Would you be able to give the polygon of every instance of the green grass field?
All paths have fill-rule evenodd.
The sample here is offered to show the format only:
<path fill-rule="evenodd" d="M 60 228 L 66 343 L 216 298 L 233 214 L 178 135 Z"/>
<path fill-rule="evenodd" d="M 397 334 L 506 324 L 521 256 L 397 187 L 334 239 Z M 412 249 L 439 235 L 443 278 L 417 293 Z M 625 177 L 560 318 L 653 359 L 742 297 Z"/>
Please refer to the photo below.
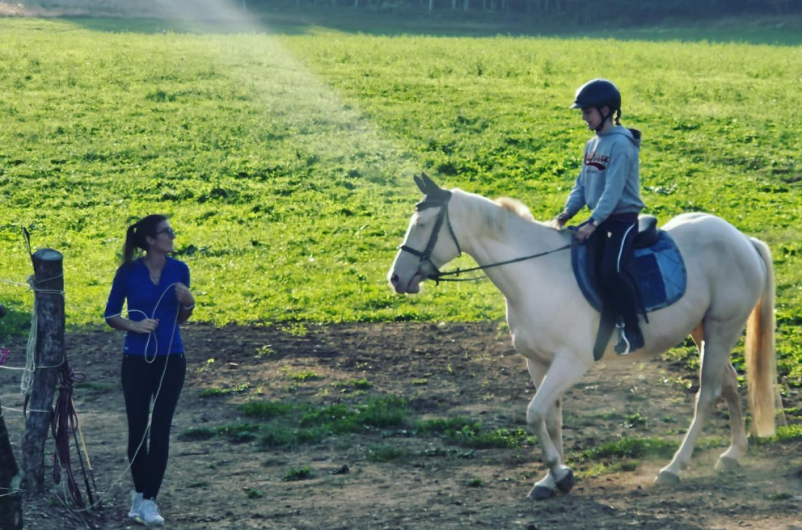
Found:
<path fill-rule="evenodd" d="M 762 27 L 741 34 L 741 43 L 716 42 L 727 32 L 717 27 L 708 40 L 702 30 L 620 31 L 607 38 L 513 36 L 410 35 L 277 24 L 274 33 L 193 30 L 157 21 L 0 18 L 0 253 L 0 278 L 23 282 L 31 270 L 18 227 L 29 227 L 35 247 L 52 247 L 64 252 L 69 326 L 99 325 L 127 225 L 149 212 L 167 213 L 178 234 L 176 256 L 190 264 L 199 304 L 196 318 L 218 324 L 305 321 L 478 320 L 503 318 L 503 299 L 489 283 L 430 287 L 418 298 L 392 294 L 384 278 L 419 195 L 410 176 L 423 169 L 445 185 L 487 195 L 520 197 L 541 220 L 558 213 L 578 171 L 582 146 L 589 136 L 577 113 L 567 110 L 577 86 L 593 76 L 613 78 L 624 91 L 624 123 L 644 131 L 641 167 L 644 202 L 663 221 L 685 211 L 711 211 L 772 245 L 777 273 L 778 346 L 784 371 L 798 382 L 802 376 L 802 241 L 798 233 L 802 216 L 802 169 L 796 159 L 802 151 L 802 54 L 796 25 Z M 0 299 L 12 312 L 0 325 L 2 334 L 25 328 L 33 299 L 23 288 L 0 283 Z"/>

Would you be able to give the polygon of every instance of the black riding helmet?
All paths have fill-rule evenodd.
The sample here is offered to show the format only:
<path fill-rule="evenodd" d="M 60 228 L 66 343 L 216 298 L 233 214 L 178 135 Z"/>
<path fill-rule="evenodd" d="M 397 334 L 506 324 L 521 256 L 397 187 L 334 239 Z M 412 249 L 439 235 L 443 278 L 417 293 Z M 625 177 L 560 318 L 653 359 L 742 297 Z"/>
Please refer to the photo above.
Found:
<path fill-rule="evenodd" d="M 618 126 L 621 112 L 621 94 L 615 84 L 608 80 L 604 79 L 595 79 L 586 83 L 576 90 L 574 104 L 569 108 L 576 109 L 584 109 L 592 107 L 597 108 L 601 114 L 601 109 L 605 106 L 609 107 L 610 113 L 606 115 L 602 113 L 602 122 L 597 131 L 602 127 L 607 118 L 617 112 L 618 114 L 614 120 Z"/>

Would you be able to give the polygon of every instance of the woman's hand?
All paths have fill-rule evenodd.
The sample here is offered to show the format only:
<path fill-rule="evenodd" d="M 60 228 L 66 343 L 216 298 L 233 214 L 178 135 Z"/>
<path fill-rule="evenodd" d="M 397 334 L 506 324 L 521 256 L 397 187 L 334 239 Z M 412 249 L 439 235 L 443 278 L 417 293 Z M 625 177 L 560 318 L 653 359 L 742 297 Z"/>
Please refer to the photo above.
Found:
<path fill-rule="evenodd" d="M 159 320 L 157 319 L 150 319 L 146 318 L 146 319 L 139 321 L 133 321 L 130 326 L 129 331 L 136 333 L 144 334 L 148 334 L 154 332 L 158 326 Z"/>
<path fill-rule="evenodd" d="M 195 305 L 195 301 L 194 297 L 187 286 L 181 283 L 177 283 L 175 287 L 175 293 L 178 300 L 181 305 L 185 307 L 190 307 Z"/>

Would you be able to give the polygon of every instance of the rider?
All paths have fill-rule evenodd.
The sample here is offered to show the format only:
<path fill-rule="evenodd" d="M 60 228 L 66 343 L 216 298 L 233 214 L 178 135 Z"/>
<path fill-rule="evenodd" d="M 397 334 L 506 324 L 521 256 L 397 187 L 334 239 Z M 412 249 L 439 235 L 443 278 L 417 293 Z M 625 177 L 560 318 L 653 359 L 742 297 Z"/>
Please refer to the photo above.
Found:
<path fill-rule="evenodd" d="M 623 355 L 643 347 L 644 341 L 639 325 L 636 300 L 637 292 L 630 275 L 634 252 L 634 240 L 637 233 L 638 215 L 644 206 L 639 193 L 639 152 L 641 137 L 640 131 L 620 126 L 621 106 L 621 93 L 613 83 L 604 79 L 595 79 L 586 83 L 577 90 L 572 108 L 582 109 L 582 118 L 596 135 L 586 143 L 582 167 L 563 210 L 555 220 L 561 228 L 586 205 L 592 212 L 590 219 L 580 225 L 575 237 L 584 242 L 596 233 L 592 240 L 596 243 L 600 286 L 604 300 L 617 312 L 620 337 L 615 348 L 616 352 Z"/>

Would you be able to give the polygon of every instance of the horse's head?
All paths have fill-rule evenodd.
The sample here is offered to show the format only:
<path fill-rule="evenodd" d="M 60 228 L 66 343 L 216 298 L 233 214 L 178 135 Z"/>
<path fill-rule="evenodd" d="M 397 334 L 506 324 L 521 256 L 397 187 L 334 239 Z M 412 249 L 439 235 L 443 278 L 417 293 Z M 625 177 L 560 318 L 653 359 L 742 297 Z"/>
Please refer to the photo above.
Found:
<path fill-rule="evenodd" d="M 416 211 L 412 217 L 404 240 L 394 261 L 388 276 L 391 286 L 399 293 L 418 293 L 420 282 L 428 278 L 437 278 L 440 267 L 462 253 L 449 219 L 448 208 L 452 193 L 441 188 L 425 174 L 413 177 L 419 188 L 425 195 L 424 199 L 416 205 Z"/>

